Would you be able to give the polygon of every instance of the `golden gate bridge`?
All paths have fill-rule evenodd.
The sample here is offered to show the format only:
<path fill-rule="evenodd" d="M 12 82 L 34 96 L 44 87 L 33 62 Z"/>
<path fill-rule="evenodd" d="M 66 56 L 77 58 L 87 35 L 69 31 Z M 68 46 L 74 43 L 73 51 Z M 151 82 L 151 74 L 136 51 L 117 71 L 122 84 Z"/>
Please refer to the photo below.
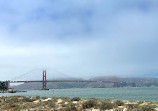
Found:
<path fill-rule="evenodd" d="M 37 82 L 35 83 L 39 82 L 42 83 L 42 90 L 49 90 L 47 87 L 47 83 L 50 82 L 98 82 L 109 83 L 113 83 L 114 88 L 116 86 L 118 82 L 115 80 L 111 81 L 103 80 L 105 81 L 97 80 L 47 80 L 47 75 L 46 70 L 43 70 L 42 79 L 43 80 L 19 80 L 15 81 L 11 80 L 3 81 L 0 82 L 4 82 L 7 88 L 8 89 L 10 85 L 10 83 L 30 83 Z"/>

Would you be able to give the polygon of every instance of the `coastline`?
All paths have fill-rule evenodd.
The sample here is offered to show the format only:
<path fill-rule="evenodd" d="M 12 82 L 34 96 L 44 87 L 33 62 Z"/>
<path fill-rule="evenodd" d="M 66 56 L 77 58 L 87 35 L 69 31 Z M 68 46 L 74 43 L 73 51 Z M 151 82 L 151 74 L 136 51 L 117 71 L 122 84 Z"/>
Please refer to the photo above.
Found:
<path fill-rule="evenodd" d="M 103 100 L 95 98 L 82 98 L 76 97 L 72 98 L 64 97 L 51 97 L 53 98 L 46 97 L 42 97 L 38 96 L 34 97 L 14 96 L 9 96 L 11 97 L 0 97 L 0 110 L 7 111 L 158 111 L 158 102 L 156 101 L 135 101 L 121 100 L 103 99 Z"/>

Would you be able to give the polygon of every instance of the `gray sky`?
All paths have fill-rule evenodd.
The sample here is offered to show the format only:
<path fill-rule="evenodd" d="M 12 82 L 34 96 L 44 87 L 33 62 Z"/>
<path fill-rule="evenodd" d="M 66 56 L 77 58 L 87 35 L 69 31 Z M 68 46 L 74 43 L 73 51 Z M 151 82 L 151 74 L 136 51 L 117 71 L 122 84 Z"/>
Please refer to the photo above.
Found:
<path fill-rule="evenodd" d="M 125 77 L 134 76 L 148 76 L 158 74 L 158 0 L 6 0 L 1 0 L 0 3 L 0 72 L 2 80 L 11 79 L 33 69 L 47 69 L 48 75 L 54 74 L 54 69 L 62 72 L 74 77 L 87 77 L 105 75 L 113 75 Z M 38 74 L 38 71 L 34 73 Z"/>

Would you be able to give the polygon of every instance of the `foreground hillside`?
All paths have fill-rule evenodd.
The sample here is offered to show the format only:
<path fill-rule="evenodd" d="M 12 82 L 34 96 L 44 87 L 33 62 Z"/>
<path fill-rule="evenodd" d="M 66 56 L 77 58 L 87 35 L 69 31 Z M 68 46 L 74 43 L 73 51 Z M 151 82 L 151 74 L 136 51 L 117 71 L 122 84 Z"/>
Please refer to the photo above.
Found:
<path fill-rule="evenodd" d="M 103 100 L 91 98 L 92 99 L 81 99 L 77 97 L 73 98 L 59 98 L 55 97 L 51 98 L 44 97 L 40 98 L 39 96 L 31 98 L 19 96 L 13 96 L 11 97 L 0 97 L 0 111 L 158 111 L 158 102 L 136 101 L 127 101 L 113 100 L 105 99 Z"/>

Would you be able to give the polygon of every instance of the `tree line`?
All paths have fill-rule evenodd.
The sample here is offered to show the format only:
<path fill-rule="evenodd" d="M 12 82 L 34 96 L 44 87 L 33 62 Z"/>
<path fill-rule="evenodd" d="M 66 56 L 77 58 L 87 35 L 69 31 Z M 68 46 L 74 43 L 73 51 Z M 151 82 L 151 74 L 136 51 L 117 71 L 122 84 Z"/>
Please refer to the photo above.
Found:
<path fill-rule="evenodd" d="M 0 80 L 0 90 L 7 90 L 7 88 L 5 82 L 1 82 Z"/>

